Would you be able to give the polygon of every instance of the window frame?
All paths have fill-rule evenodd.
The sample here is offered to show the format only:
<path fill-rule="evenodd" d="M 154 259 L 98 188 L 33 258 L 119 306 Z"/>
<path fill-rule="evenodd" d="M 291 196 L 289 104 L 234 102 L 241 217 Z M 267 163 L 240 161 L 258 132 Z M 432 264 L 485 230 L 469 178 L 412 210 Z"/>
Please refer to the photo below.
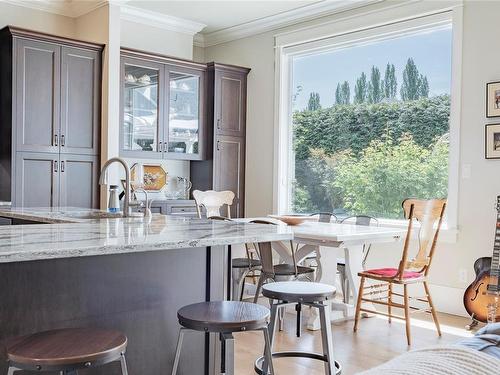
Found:
<path fill-rule="evenodd" d="M 451 86 L 449 165 L 448 192 L 448 203 L 443 225 L 444 229 L 456 229 L 458 212 L 459 167 L 461 83 L 462 69 L 462 35 L 463 7 L 459 5 L 445 9 L 393 22 L 388 21 L 374 26 L 344 33 L 340 32 L 333 36 L 322 37 L 318 35 L 312 39 L 291 43 L 290 33 L 286 33 L 282 38 L 279 34 L 275 37 L 275 133 L 273 203 L 273 212 L 280 214 L 289 213 L 292 190 L 290 182 L 293 177 L 293 153 L 291 149 L 292 133 L 290 129 L 292 114 L 291 91 L 291 85 L 293 77 L 292 60 L 294 56 L 313 54 L 359 45 L 410 35 L 432 29 L 452 26 L 452 37 Z M 392 220 L 381 218 L 382 222 L 398 226 L 403 225 L 402 221 Z M 323 24 L 320 28 L 325 29 Z M 412 10 L 408 9 L 411 15 Z"/>

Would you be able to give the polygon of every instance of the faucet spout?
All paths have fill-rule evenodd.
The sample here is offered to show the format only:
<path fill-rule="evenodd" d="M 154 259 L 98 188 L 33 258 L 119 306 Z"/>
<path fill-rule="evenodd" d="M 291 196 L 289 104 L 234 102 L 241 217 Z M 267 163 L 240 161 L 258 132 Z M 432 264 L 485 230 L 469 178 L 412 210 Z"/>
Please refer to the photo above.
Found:
<path fill-rule="evenodd" d="M 130 176 L 130 168 L 127 162 L 123 159 L 118 157 L 114 157 L 106 161 L 102 168 L 99 180 L 99 184 L 102 185 L 106 184 L 106 172 L 110 165 L 116 162 L 122 165 L 125 171 L 125 190 L 124 205 L 124 209 L 123 207 L 124 212 L 123 216 L 126 217 L 130 216 L 130 204 L 129 206 L 130 200 L 131 191 Z"/>

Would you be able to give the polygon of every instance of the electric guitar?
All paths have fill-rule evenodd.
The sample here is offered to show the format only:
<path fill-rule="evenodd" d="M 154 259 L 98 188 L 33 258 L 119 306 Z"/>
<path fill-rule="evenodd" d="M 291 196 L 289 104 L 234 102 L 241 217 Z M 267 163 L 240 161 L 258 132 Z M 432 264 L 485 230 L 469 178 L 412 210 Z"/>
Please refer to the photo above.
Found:
<path fill-rule="evenodd" d="M 500 196 L 498 196 L 496 205 L 497 215 L 493 253 L 492 257 L 485 257 L 477 259 L 474 264 L 474 268 L 476 275 L 474 282 L 467 288 L 464 294 L 464 304 L 465 308 L 471 317 L 476 320 L 481 322 L 488 323 L 500 321 L 500 249 Z"/>

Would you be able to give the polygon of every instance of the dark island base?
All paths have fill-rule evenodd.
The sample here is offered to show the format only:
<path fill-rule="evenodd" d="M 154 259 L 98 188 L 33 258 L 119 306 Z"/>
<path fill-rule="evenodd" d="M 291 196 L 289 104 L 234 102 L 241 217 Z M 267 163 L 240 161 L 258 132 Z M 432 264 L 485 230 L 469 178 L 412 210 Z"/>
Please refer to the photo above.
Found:
<path fill-rule="evenodd" d="M 176 313 L 179 308 L 187 304 L 208 300 L 224 299 L 227 295 L 228 275 L 227 269 L 228 251 L 225 246 L 207 248 L 192 248 L 152 252 L 7 263 L 0 264 L 0 340 L 3 349 L 5 340 L 10 337 L 50 329 L 72 327 L 102 327 L 120 330 L 130 339 L 126 356 L 130 375 L 157 375 L 171 373 L 179 326 Z M 186 334 L 178 375 L 194 375 L 211 374 L 217 364 L 218 342 L 214 337 L 209 339 L 202 333 Z M 118 363 L 107 365 L 101 368 L 81 371 L 82 375 L 119 375 Z M 0 374 L 7 374 L 7 362 L 0 360 Z M 29 372 L 16 372 L 16 374 L 29 374 Z"/>

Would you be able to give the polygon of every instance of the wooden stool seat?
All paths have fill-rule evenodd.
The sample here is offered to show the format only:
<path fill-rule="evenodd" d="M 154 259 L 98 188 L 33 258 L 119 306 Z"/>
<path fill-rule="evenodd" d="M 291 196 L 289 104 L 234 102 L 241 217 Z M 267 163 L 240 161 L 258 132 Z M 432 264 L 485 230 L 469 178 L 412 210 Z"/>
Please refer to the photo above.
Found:
<path fill-rule="evenodd" d="M 251 330 L 256 330 L 267 327 L 270 315 L 270 311 L 266 307 L 248 302 L 232 301 L 214 301 L 192 304 L 181 308 L 178 312 L 179 323 L 186 328 L 199 331 L 216 332 L 233 332 Z"/>
<path fill-rule="evenodd" d="M 221 366 L 219 374 L 230 375 L 234 375 L 234 340 L 233 333 L 243 331 L 255 331 L 260 330 L 264 334 L 266 366 L 269 366 L 269 371 L 270 375 L 274 375 L 268 326 L 270 315 L 270 311 L 266 307 L 252 303 L 237 301 L 212 301 L 192 304 L 182 307 L 177 313 L 180 325 L 181 325 L 174 362 L 171 375 L 176 375 L 178 369 L 181 353 L 183 338 L 186 331 L 199 331 L 213 333 L 218 333 L 221 341 Z"/>
<path fill-rule="evenodd" d="M 75 329 L 63 329 L 46 331 L 19 337 L 14 339 L 8 344 L 6 349 L 8 360 L 11 366 L 26 370 L 32 369 L 40 371 L 75 371 L 76 369 L 93 367 L 120 360 L 126 350 L 127 344 L 126 336 L 117 331 L 93 328 L 77 328 Z"/>
<path fill-rule="evenodd" d="M 263 296 L 272 299 L 290 302 L 318 302 L 330 299 L 336 294 L 336 288 L 330 285 L 314 282 L 293 281 L 289 282 L 276 282 L 263 285 Z"/>
<path fill-rule="evenodd" d="M 232 267 L 235 268 L 247 268 L 252 267 L 252 268 L 261 266 L 261 262 L 259 259 L 239 258 L 233 258 L 232 261 Z"/>

